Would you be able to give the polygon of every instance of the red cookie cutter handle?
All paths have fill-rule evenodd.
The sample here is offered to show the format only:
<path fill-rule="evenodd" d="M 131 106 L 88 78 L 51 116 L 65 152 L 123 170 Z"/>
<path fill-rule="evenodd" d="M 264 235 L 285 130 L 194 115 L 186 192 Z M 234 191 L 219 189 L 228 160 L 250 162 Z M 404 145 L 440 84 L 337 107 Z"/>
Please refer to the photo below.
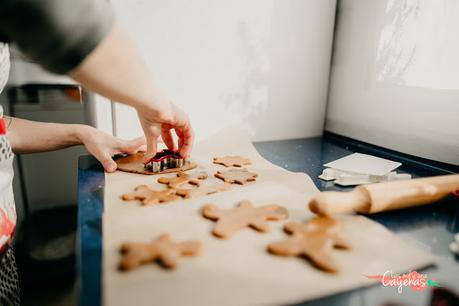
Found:
<path fill-rule="evenodd" d="M 452 192 L 453 196 L 454 196 L 459 199 L 459 189 L 457 190 L 456 190 Z"/>

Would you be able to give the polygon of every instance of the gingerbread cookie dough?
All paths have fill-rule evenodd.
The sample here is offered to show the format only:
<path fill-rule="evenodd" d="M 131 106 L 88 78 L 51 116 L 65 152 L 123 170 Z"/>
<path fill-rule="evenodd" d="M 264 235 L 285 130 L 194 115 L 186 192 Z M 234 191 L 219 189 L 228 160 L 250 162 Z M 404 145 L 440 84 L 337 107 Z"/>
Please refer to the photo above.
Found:
<path fill-rule="evenodd" d="M 255 181 L 258 174 L 251 172 L 244 168 L 245 169 L 232 169 L 221 171 L 217 171 L 217 173 L 215 173 L 215 177 L 216 177 L 226 182 L 231 183 L 241 184 L 242 185 L 247 183 L 248 182 Z"/>
<path fill-rule="evenodd" d="M 176 176 L 178 177 L 174 178 L 160 177 L 157 181 L 162 184 L 166 184 L 169 188 L 176 188 L 183 184 L 187 184 L 186 183 L 197 186 L 200 186 L 202 180 L 207 179 L 208 176 L 207 173 L 202 171 L 194 175 L 192 175 L 182 172 L 177 172 Z"/>
<path fill-rule="evenodd" d="M 181 168 L 173 168 L 169 169 L 159 172 L 154 172 L 150 170 L 145 168 L 143 162 L 144 152 L 139 152 L 134 154 L 129 155 L 116 159 L 117 167 L 118 170 L 126 172 L 142 174 L 146 175 L 150 175 L 170 173 L 190 170 L 196 168 L 196 164 L 189 162 L 185 163 Z"/>
<path fill-rule="evenodd" d="M 178 195 L 184 198 L 193 198 L 212 194 L 228 190 L 230 188 L 229 184 L 225 183 L 221 184 L 211 185 L 206 186 L 202 186 L 197 188 L 187 189 L 176 189 L 176 195 Z"/>
<path fill-rule="evenodd" d="M 141 201 L 141 205 L 146 205 L 170 202 L 181 198 L 176 195 L 173 189 L 168 189 L 161 191 L 156 191 L 151 189 L 145 185 L 138 185 L 133 192 L 122 195 L 122 199 L 126 201 L 131 201 L 136 200 Z"/>
<path fill-rule="evenodd" d="M 196 241 L 184 241 L 177 243 L 173 242 L 169 234 L 163 234 L 156 240 L 149 243 L 127 242 L 122 245 L 120 250 L 122 257 L 118 267 L 120 270 L 125 271 L 130 270 L 144 264 L 157 261 L 166 268 L 175 268 L 181 256 L 196 256 L 201 252 L 202 246 L 200 242 Z"/>
<path fill-rule="evenodd" d="M 229 209 L 221 209 L 212 204 L 205 205 L 202 212 L 204 217 L 216 221 L 216 224 L 213 230 L 214 235 L 221 238 L 229 238 L 236 232 L 247 227 L 251 227 L 259 231 L 264 232 L 269 231 L 268 220 L 280 220 L 288 218 L 288 211 L 284 207 L 273 204 L 260 207 L 253 207 L 250 201 L 241 201 L 235 208 Z"/>
<path fill-rule="evenodd" d="M 250 165 L 251 163 L 252 162 L 248 159 L 240 156 L 226 156 L 222 157 L 217 157 L 213 158 L 213 163 L 223 165 L 226 167 L 242 167 L 245 165 Z"/>
<path fill-rule="evenodd" d="M 291 235 L 287 240 L 280 242 L 268 244 L 268 251 L 275 255 L 288 256 L 305 256 L 310 259 L 313 264 L 320 269 L 327 272 L 336 273 L 341 269 L 334 259 L 332 255 L 333 248 L 350 249 L 349 245 L 340 235 L 342 230 L 340 222 L 334 219 L 326 217 L 315 217 L 306 224 L 295 222 L 289 222 L 284 225 L 284 230 Z"/>

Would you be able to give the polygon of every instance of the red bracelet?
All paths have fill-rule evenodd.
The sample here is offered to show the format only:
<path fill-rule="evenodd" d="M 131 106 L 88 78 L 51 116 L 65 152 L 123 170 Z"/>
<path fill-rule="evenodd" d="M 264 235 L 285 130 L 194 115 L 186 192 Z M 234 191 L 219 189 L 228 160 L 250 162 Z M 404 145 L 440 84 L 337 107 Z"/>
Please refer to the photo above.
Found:
<path fill-rule="evenodd" d="M 0 118 L 0 135 L 2 135 L 6 134 L 6 127 L 4 118 Z"/>

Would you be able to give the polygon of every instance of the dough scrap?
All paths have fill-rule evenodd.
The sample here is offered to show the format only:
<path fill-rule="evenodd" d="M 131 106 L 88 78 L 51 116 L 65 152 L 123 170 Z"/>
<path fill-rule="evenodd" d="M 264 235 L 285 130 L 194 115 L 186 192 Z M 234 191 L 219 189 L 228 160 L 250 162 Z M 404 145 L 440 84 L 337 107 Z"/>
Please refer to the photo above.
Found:
<path fill-rule="evenodd" d="M 243 185 L 247 183 L 248 182 L 255 181 L 258 175 L 257 173 L 250 172 L 246 169 L 245 168 L 241 169 L 233 169 L 235 168 L 227 170 L 221 171 L 217 171 L 217 173 L 215 173 L 215 177 L 216 177 L 226 182 L 230 183 L 234 183 Z"/>
<path fill-rule="evenodd" d="M 240 156 L 226 156 L 222 157 L 214 157 L 213 159 L 213 163 L 223 165 L 226 167 L 242 167 L 245 165 L 250 165 L 251 163 L 252 162 L 248 159 Z"/>
<path fill-rule="evenodd" d="M 154 241 L 149 243 L 129 242 L 123 243 L 120 249 L 122 256 L 118 268 L 123 271 L 127 271 L 135 268 L 141 265 L 152 262 L 157 261 L 165 268 L 175 268 L 181 256 L 196 256 L 202 251 L 202 244 L 197 241 L 184 241 L 177 243 L 173 242 L 169 234 L 163 234 Z"/>
<path fill-rule="evenodd" d="M 286 256 L 306 256 L 318 268 L 326 272 L 335 273 L 339 272 L 340 268 L 331 254 L 334 248 L 345 249 L 347 250 L 351 248 L 345 239 L 340 235 L 342 230 L 341 222 L 328 217 L 315 217 L 307 223 L 289 222 L 284 225 L 284 230 L 292 235 L 284 241 L 268 244 L 268 251 L 275 255 Z"/>
<path fill-rule="evenodd" d="M 268 220 L 280 220 L 288 218 L 288 213 L 287 209 L 281 206 L 274 204 L 267 205 L 259 207 L 254 207 L 250 201 L 245 200 L 240 202 L 236 207 L 229 209 L 221 209 L 213 204 L 208 204 L 203 207 L 203 216 L 209 219 L 217 221 L 213 231 L 214 235 L 221 238 L 228 238 L 238 231 L 250 226 L 258 231 L 265 232 L 269 230 Z"/>

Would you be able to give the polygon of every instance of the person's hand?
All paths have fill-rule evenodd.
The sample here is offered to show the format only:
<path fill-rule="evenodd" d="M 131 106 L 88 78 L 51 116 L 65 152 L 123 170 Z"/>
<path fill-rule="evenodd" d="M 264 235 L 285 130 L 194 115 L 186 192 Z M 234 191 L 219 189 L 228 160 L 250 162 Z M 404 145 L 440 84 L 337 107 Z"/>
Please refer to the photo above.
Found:
<path fill-rule="evenodd" d="M 163 90 L 155 85 L 145 62 L 127 33 L 117 22 L 104 39 L 77 67 L 68 74 L 87 89 L 97 93 L 110 99 L 130 106 L 136 109 L 147 143 L 147 151 L 143 162 L 147 162 L 157 153 L 157 142 L 160 135 L 167 147 L 172 150 L 176 149 L 173 141 L 172 130 L 178 135 L 178 149 L 181 156 L 185 157 L 190 153 L 194 135 L 190 122 L 186 114 L 171 102 L 171 100 Z"/>
<path fill-rule="evenodd" d="M 122 140 L 89 126 L 80 126 L 79 136 L 81 144 L 85 146 L 88 152 L 92 154 L 103 166 L 106 172 L 113 172 L 117 169 L 117 165 L 112 158 L 113 155 L 120 153 L 124 153 L 133 154 L 140 150 L 145 144 L 145 138 L 141 137 L 131 140 Z"/>
<path fill-rule="evenodd" d="M 148 111 L 137 111 L 139 119 L 145 135 L 147 146 L 147 151 L 145 155 L 144 162 L 148 162 L 157 153 L 157 145 L 159 136 L 161 136 L 164 143 L 170 150 L 177 150 L 172 135 L 172 131 L 174 131 L 178 138 L 178 149 L 181 156 L 185 158 L 191 151 L 194 139 L 194 132 L 188 117 L 181 109 L 172 103 L 167 102 L 158 107 L 156 103 L 156 109 Z"/>

